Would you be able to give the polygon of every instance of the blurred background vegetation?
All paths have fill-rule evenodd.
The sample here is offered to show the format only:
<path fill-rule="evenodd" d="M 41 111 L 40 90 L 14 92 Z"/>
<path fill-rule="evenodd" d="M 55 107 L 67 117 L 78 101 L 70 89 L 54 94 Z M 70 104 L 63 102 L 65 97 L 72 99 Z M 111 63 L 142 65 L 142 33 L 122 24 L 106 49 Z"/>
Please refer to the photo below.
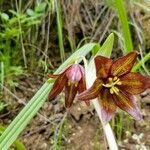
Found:
<path fill-rule="evenodd" d="M 111 32 L 115 33 L 115 40 L 112 58 L 116 58 L 133 50 L 139 50 L 140 56 L 137 64 L 135 67 L 135 71 L 141 71 L 143 74 L 150 75 L 150 0 L 79 0 L 25 0 L 27 1 L 19 0 L 0 0 L 0 86 L 0 113 L 2 116 L 14 109 L 16 113 L 22 108 L 21 104 L 26 102 L 18 102 L 22 103 L 15 106 L 12 100 L 18 98 L 17 91 L 21 86 L 24 93 L 24 99 L 28 99 L 30 97 L 21 83 L 22 81 L 26 82 L 30 85 L 31 89 L 38 88 L 47 77 L 47 73 L 52 73 L 60 64 L 78 48 L 86 43 L 95 42 L 102 44 Z M 134 122 L 127 116 L 122 113 L 112 121 L 111 124 L 116 134 L 118 140 L 121 140 L 125 132 L 125 128 L 131 132 Z M 60 149 L 63 136 L 62 132 L 67 133 L 68 123 L 66 118 L 64 125 L 62 123 L 57 137 L 54 133 L 54 144 L 56 149 Z M 33 80 L 40 80 L 40 83 L 38 82 L 33 86 L 29 78 Z M 6 122 L 1 122 L 8 124 L 8 119 Z M 95 138 L 97 141 L 97 132 Z M 12 117 L 16 114 L 13 112 Z"/>

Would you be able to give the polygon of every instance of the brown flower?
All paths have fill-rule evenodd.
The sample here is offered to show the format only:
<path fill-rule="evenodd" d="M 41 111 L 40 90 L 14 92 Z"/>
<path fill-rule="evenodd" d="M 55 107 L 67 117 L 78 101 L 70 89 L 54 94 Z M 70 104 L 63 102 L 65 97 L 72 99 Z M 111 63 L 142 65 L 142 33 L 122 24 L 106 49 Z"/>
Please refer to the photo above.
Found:
<path fill-rule="evenodd" d="M 79 94 L 85 90 L 86 90 L 85 77 L 84 78 L 85 74 L 84 68 L 80 65 L 78 64 L 74 64 L 70 66 L 64 71 L 64 72 L 58 75 L 53 75 L 50 77 L 55 78 L 56 78 L 56 80 L 52 88 L 52 89 L 49 94 L 49 100 L 51 100 L 57 96 L 64 88 L 65 94 L 65 105 L 68 109 L 72 104 L 74 99 L 78 91 Z M 88 105 L 88 102 L 87 103 Z"/>
<path fill-rule="evenodd" d="M 95 58 L 96 74 L 97 77 L 91 88 L 78 95 L 78 99 L 81 100 L 87 100 L 85 101 L 98 97 L 100 103 L 102 108 L 101 110 L 102 118 L 104 122 L 108 122 L 112 117 L 118 107 L 123 110 L 127 112 L 131 115 L 136 119 L 138 120 L 142 118 L 142 117 L 136 103 L 136 99 L 134 95 L 141 93 L 150 87 L 150 78 L 144 76 L 139 73 L 135 73 L 131 72 L 131 70 L 135 62 L 137 57 L 137 53 L 136 52 L 132 52 L 114 61 L 111 59 L 102 56 L 98 56 Z"/>

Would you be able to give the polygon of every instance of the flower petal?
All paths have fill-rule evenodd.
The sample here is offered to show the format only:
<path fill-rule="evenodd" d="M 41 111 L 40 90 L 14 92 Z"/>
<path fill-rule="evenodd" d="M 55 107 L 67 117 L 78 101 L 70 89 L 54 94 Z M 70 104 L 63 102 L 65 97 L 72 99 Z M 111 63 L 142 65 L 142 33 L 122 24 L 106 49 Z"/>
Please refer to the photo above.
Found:
<path fill-rule="evenodd" d="M 70 108 L 77 93 L 77 89 L 78 89 L 76 84 L 70 83 L 70 85 L 67 84 L 65 87 L 65 106 L 66 108 Z"/>
<path fill-rule="evenodd" d="M 130 71 L 132 68 L 136 60 L 138 53 L 134 51 L 135 52 L 132 52 L 122 57 L 121 57 L 115 61 L 114 62 L 111 68 L 111 75 L 116 76 L 120 76 L 129 72 L 130 72 Z"/>
<path fill-rule="evenodd" d="M 96 73 L 97 77 L 100 78 L 107 78 L 108 76 L 109 71 L 113 61 L 111 61 L 113 60 L 102 56 L 97 56 L 95 59 Z"/>
<path fill-rule="evenodd" d="M 111 119 L 115 112 L 117 107 L 116 108 L 116 104 L 115 104 L 111 94 L 110 94 L 109 90 L 110 89 L 102 88 L 100 94 L 99 99 L 101 106 L 101 111 L 102 119 L 104 122 L 105 123 L 106 123 Z"/>
<path fill-rule="evenodd" d="M 82 77 L 78 84 L 78 92 L 81 93 L 86 90 L 86 84 L 85 79 L 86 78 Z"/>
<path fill-rule="evenodd" d="M 119 95 L 114 94 L 112 95 L 114 100 L 114 101 L 119 108 L 127 112 L 137 120 L 143 119 L 142 118 L 142 116 L 139 109 L 138 108 L 136 102 L 136 100 L 135 96 L 132 95 L 128 93 L 123 92 L 120 90 L 118 94 Z"/>
<path fill-rule="evenodd" d="M 86 90 L 86 86 L 85 77 L 82 77 L 80 81 L 79 80 L 78 88 L 78 92 L 79 94 Z M 90 106 L 90 102 L 89 101 L 85 101 L 86 105 L 89 106 Z"/>
<path fill-rule="evenodd" d="M 81 100 L 85 101 L 93 99 L 97 97 L 102 87 L 102 81 L 98 79 L 96 79 L 92 86 L 92 87 L 87 90 L 83 92 L 77 96 L 79 100 Z"/>
<path fill-rule="evenodd" d="M 74 64 L 70 66 L 66 71 L 66 75 L 69 81 L 70 80 L 72 82 L 79 82 L 80 81 L 82 77 L 82 73 L 80 67 L 82 66 L 78 64 Z"/>
<path fill-rule="evenodd" d="M 120 88 L 123 90 L 124 90 L 131 94 L 135 95 L 143 92 L 148 88 L 150 87 L 150 78 L 148 77 L 146 77 L 142 75 L 139 73 L 129 73 L 119 78 L 121 82 Z"/>
<path fill-rule="evenodd" d="M 67 77 L 66 79 L 65 73 L 61 73 L 63 74 L 60 74 L 58 78 L 56 80 L 49 94 L 48 99 L 51 100 L 57 96 L 59 93 L 60 95 L 60 93 L 63 89 L 65 85 L 66 81 L 67 83 Z"/>

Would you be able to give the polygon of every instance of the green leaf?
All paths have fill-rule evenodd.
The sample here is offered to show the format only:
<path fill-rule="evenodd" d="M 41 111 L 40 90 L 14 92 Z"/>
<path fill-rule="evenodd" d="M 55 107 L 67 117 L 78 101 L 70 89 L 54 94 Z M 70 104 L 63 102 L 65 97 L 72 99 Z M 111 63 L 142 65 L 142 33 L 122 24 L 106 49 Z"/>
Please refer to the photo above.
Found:
<path fill-rule="evenodd" d="M 115 0 L 105 0 L 105 2 L 108 6 L 113 8 L 115 5 L 114 6 Z"/>
<path fill-rule="evenodd" d="M 129 52 L 133 51 L 133 46 L 131 34 L 128 21 L 127 13 L 126 9 L 127 10 L 125 6 L 126 6 L 125 3 L 125 1 L 123 0 L 117 0 L 113 3 L 115 3 L 115 7 L 117 11 L 121 27 L 122 33 L 124 38 L 125 52 L 125 53 L 129 53 Z"/>
<path fill-rule="evenodd" d="M 55 1 L 56 9 L 57 19 L 57 23 L 58 37 L 59 46 L 60 52 L 61 61 L 63 62 L 65 59 L 65 53 L 63 39 L 63 32 L 62 27 L 63 29 L 62 23 L 62 19 L 61 8 L 60 1 L 55 0 L 57 1 Z"/>
<path fill-rule="evenodd" d="M 7 21 L 8 19 L 9 21 L 9 16 L 5 13 L 0 13 L 1 18 Z"/>
<path fill-rule="evenodd" d="M 4 150 L 8 149 L 22 131 L 27 125 L 30 121 L 36 114 L 38 111 L 42 106 L 46 100 L 51 88 L 53 84 L 48 82 L 46 82 L 38 91 L 33 97 L 22 110 L 17 116 L 11 123 L 1 136 L 0 139 L 0 150 Z M 99 44 L 91 43 L 85 45 L 79 49 L 74 53 L 58 68 L 55 73 L 59 73 L 60 72 L 70 64 L 76 62 L 74 61 L 80 57 L 80 56 L 84 56 L 88 54 L 93 48 Z"/>
<path fill-rule="evenodd" d="M 35 11 L 36 13 L 40 13 L 44 12 L 47 4 L 44 2 L 39 4 L 35 7 Z"/>
<path fill-rule="evenodd" d="M 25 146 L 24 146 L 20 140 L 16 140 L 16 142 L 15 140 L 13 144 L 16 150 L 26 150 Z M 0 134 L 2 134 L 5 130 L 6 128 L 4 126 L 0 125 Z"/>
<path fill-rule="evenodd" d="M 142 65 L 144 67 L 145 62 L 150 61 L 150 52 L 146 54 L 143 59 L 142 59 L 133 67 L 132 71 L 134 72 L 138 71 L 141 67 Z"/>
<path fill-rule="evenodd" d="M 33 16 L 35 15 L 35 13 L 32 9 L 28 8 L 30 9 L 27 9 L 26 13 L 28 14 L 26 15 Z"/>
<path fill-rule="evenodd" d="M 112 32 L 107 38 L 103 44 L 100 48 L 100 49 L 97 53 L 96 55 L 101 55 L 107 57 L 109 56 L 109 58 L 112 52 L 113 45 L 114 41 L 114 35 Z"/>
<path fill-rule="evenodd" d="M 94 57 L 98 55 L 105 56 L 105 57 L 109 57 L 111 56 L 114 40 L 114 35 L 112 32 L 107 38 L 103 44 L 100 48 L 99 50 Z M 92 58 L 86 70 L 87 73 L 86 73 L 88 77 L 87 77 L 89 80 L 89 77 L 92 82 L 94 78 L 95 80 L 94 76 L 96 76 L 95 69 L 94 58 Z"/>

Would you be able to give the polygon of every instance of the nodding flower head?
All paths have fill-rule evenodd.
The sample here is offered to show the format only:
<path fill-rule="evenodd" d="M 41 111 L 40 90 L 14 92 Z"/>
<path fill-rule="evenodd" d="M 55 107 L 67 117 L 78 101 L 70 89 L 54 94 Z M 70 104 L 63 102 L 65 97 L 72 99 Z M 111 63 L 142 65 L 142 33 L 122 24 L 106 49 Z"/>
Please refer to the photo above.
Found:
<path fill-rule="evenodd" d="M 65 105 L 68 109 L 72 104 L 74 99 L 77 93 L 80 93 L 86 90 L 85 76 L 85 72 L 83 67 L 81 65 L 77 64 L 72 64 L 74 65 L 69 66 L 65 71 L 58 75 L 53 75 L 50 77 L 56 78 L 56 79 L 52 88 L 52 89 L 49 94 L 49 100 L 51 100 L 57 96 L 57 95 L 61 93 L 64 88 L 65 94 Z M 89 103 L 87 102 L 86 102 L 87 104 Z"/>
<path fill-rule="evenodd" d="M 131 72 L 131 70 L 135 62 L 137 57 L 137 53 L 136 52 L 132 52 L 114 61 L 111 59 L 102 56 L 98 56 L 95 58 L 96 74 L 97 77 L 91 88 L 78 95 L 78 99 L 81 100 L 86 100 L 95 99 L 97 96 L 102 108 L 101 110 L 102 118 L 104 122 L 108 122 L 116 111 L 117 107 L 118 107 L 127 112 L 136 119 L 138 120 L 142 118 L 142 117 L 136 103 L 136 97 L 133 95 L 139 94 L 146 90 L 148 88 L 150 88 L 150 78 L 144 76 L 139 73 L 135 73 Z"/>

